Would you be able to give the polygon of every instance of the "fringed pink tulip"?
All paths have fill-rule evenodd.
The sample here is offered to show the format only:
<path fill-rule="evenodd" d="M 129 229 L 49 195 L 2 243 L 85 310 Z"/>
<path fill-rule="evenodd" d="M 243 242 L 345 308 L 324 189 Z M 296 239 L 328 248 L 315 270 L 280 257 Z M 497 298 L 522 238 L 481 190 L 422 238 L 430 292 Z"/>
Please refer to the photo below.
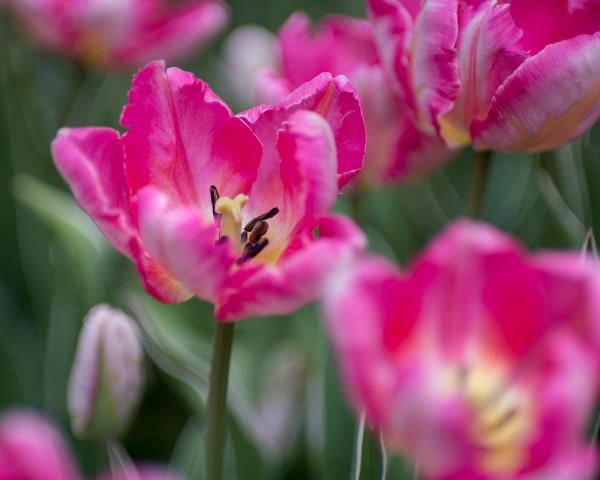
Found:
<path fill-rule="evenodd" d="M 212 38 L 224 27 L 228 17 L 228 9 L 221 0 L 188 0 L 177 6 L 168 6 L 168 0 L 8 0 L 21 23 L 30 35 L 45 48 L 80 60 L 86 64 L 111 68 L 132 66 L 138 67 L 155 58 L 181 58 Z"/>
<path fill-rule="evenodd" d="M 81 478 L 76 468 L 69 450 L 59 432 L 43 418 L 35 413 L 23 411 L 9 413 L 0 418 L 0 480 L 77 480 Z"/>
<path fill-rule="evenodd" d="M 326 18 L 315 28 L 304 14 L 295 12 L 278 32 L 279 64 L 277 68 L 267 68 L 257 74 L 256 93 L 259 101 L 269 103 L 278 101 L 292 90 L 321 72 L 346 75 L 357 90 L 364 112 L 368 138 L 366 162 L 361 179 L 368 183 L 411 178 L 418 174 L 426 172 L 450 159 L 453 154 L 437 136 L 426 134 L 415 125 L 410 112 L 381 61 L 376 47 L 373 28 L 369 22 L 339 15 Z"/>
<path fill-rule="evenodd" d="M 383 434 L 389 447 L 412 457 L 426 480 L 591 480 L 595 478 L 597 453 L 590 443 L 589 430 L 598 397 L 600 357 L 600 268 L 597 263 L 578 254 L 547 252 L 528 256 L 514 240 L 483 224 L 458 221 L 436 240 L 406 273 L 379 259 L 367 259 L 335 275 L 326 305 L 327 320 L 348 390 L 358 412 L 364 411 L 373 427 Z"/>
<path fill-rule="evenodd" d="M 76 199 L 116 248 L 135 261 L 148 292 L 165 303 L 180 302 L 195 296 L 215 304 L 217 320 L 230 321 L 254 315 L 285 314 L 316 298 L 330 269 L 365 244 L 364 236 L 348 218 L 328 215 L 341 186 L 350 180 L 362 167 L 365 144 L 364 122 L 356 95 L 345 78 L 324 74 L 305 84 L 278 105 L 259 107 L 235 116 L 208 86 L 191 74 L 158 62 L 149 64 L 137 74 L 120 122 L 128 130 L 125 134 L 106 128 L 61 129 L 52 147 L 56 165 L 73 190 Z"/>
<path fill-rule="evenodd" d="M 410 105 L 416 113 L 422 126 L 438 132 L 451 147 L 472 143 L 476 150 L 536 151 L 554 148 L 583 134 L 600 116 L 600 2 L 596 0 L 447 0 L 369 0 L 368 4 L 385 61 L 393 69 Z"/>

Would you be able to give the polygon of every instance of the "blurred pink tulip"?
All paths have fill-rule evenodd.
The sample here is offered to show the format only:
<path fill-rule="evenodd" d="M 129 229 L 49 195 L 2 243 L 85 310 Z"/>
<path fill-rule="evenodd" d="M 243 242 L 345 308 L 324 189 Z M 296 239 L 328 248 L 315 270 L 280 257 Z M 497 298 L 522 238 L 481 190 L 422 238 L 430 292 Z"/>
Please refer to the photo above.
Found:
<path fill-rule="evenodd" d="M 190 54 L 196 48 L 214 37 L 224 26 L 228 17 L 228 9 L 221 0 L 189 0 L 177 6 L 169 6 L 167 0 L 8 0 L 20 21 L 29 34 L 43 47 L 80 60 L 86 64 L 110 67 L 140 66 L 156 57 L 174 59 Z"/>
<path fill-rule="evenodd" d="M 326 316 L 346 384 L 358 412 L 364 411 L 373 427 L 382 433 L 390 448 L 410 455 L 418 463 L 424 479 L 447 480 L 593 480 L 596 467 L 596 451 L 590 446 L 588 429 L 598 397 L 600 357 L 600 271 L 597 263 L 578 254 L 547 252 L 528 256 L 514 240 L 486 225 L 461 220 L 447 229 L 405 273 L 382 260 L 368 259 L 335 276 L 326 304 Z"/>
<path fill-rule="evenodd" d="M 578 137 L 593 125 L 600 116 L 600 0 L 423 0 L 368 0 L 370 12 L 386 64 L 395 71 L 398 82 L 423 126 L 439 133 L 451 147 L 472 143 L 475 150 L 536 151 L 554 148 Z"/>
<path fill-rule="evenodd" d="M 124 135 L 107 128 L 61 129 L 51 148 L 58 168 L 71 187 L 77 200 L 117 249 L 134 260 L 148 292 L 164 303 L 184 301 L 195 295 L 216 305 L 216 318 L 229 322 L 253 315 L 284 314 L 317 297 L 329 269 L 365 244 L 363 234 L 348 218 L 328 215 L 341 187 L 362 168 L 365 144 L 364 123 L 356 94 L 344 78 L 324 74 L 301 86 L 280 104 L 252 109 L 236 116 L 206 84 L 189 73 L 152 62 L 136 75 L 121 122 L 127 131 Z"/>
<path fill-rule="evenodd" d="M 0 420 L 0 480 L 77 480 L 81 478 L 74 463 L 69 450 L 65 444 L 59 432 L 42 417 L 34 413 L 25 411 L 16 411 L 4 415 Z"/>
<path fill-rule="evenodd" d="M 373 28 L 369 22 L 339 15 L 326 18 L 315 28 L 304 14 L 295 12 L 278 32 L 279 67 L 263 69 L 256 77 L 256 95 L 258 100 L 267 103 L 275 102 L 286 96 L 290 91 L 321 72 L 328 72 L 334 75 L 346 75 L 357 90 L 364 112 L 368 139 L 365 166 L 360 178 L 368 184 L 410 178 L 428 171 L 450 159 L 453 154 L 436 135 L 426 134 L 416 126 L 411 114 L 388 73 L 381 63 L 376 47 Z"/>

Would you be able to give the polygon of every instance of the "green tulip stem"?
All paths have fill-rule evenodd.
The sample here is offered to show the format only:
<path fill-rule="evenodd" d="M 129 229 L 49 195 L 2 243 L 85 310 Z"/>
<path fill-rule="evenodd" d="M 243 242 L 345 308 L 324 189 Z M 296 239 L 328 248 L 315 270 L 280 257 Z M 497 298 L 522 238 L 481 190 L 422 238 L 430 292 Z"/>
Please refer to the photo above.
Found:
<path fill-rule="evenodd" d="M 206 422 L 205 443 L 207 480 L 221 480 L 223 475 L 223 463 L 226 440 L 227 406 L 227 393 L 230 361 L 234 332 L 234 323 L 225 323 L 217 322 L 214 342 L 210 375 L 210 383 L 206 413 Z"/>
<path fill-rule="evenodd" d="M 473 157 L 473 163 L 470 189 L 467 207 L 467 215 L 473 218 L 476 218 L 480 216 L 482 206 L 485 194 L 485 191 L 490 168 L 492 155 L 491 151 L 485 151 L 481 152 L 474 152 Z"/>

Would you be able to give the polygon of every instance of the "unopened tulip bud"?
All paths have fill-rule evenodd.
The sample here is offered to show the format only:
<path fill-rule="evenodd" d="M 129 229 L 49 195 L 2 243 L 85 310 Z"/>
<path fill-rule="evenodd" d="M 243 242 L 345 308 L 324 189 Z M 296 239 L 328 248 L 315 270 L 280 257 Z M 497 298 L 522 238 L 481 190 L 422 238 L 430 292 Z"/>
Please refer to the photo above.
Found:
<path fill-rule="evenodd" d="M 79 339 L 75 358 L 70 377 L 68 396 L 68 406 L 74 431 L 82 436 L 104 439 L 115 438 L 125 430 L 139 402 L 143 384 L 143 351 L 140 343 L 139 332 L 133 320 L 120 310 L 104 305 L 98 305 L 91 310 L 85 320 Z"/>

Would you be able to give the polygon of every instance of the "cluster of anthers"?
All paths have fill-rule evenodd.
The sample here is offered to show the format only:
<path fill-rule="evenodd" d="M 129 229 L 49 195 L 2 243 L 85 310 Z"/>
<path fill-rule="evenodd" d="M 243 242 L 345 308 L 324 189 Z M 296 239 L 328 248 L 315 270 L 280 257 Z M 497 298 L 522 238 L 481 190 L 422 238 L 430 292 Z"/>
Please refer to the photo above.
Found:
<path fill-rule="evenodd" d="M 242 228 L 242 209 L 249 199 L 245 194 L 239 194 L 233 199 L 225 196 L 221 197 L 216 186 L 211 185 L 210 192 L 213 216 L 219 227 L 219 241 L 231 240 L 237 251 L 241 252 L 235 264 L 241 265 L 258 256 L 268 245 L 270 241 L 266 237 L 269 227 L 268 220 L 274 217 L 279 213 L 279 209 L 275 207 L 251 220 Z"/>

